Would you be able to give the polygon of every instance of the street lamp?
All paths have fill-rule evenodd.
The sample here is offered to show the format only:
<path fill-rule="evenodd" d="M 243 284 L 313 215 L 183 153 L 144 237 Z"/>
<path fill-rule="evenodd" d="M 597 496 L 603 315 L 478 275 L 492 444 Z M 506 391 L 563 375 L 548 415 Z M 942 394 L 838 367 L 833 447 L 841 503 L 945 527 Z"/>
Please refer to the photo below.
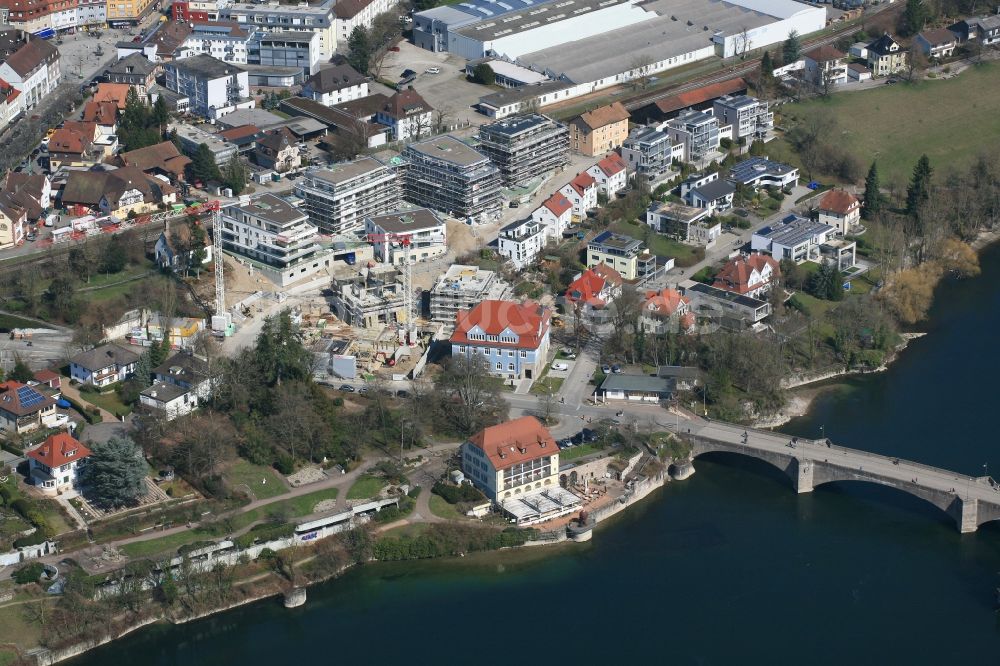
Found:
<path fill-rule="evenodd" d="M 825 440 L 825 425 L 821 424 L 820 426 L 821 434 L 821 439 L 824 440 Z"/>

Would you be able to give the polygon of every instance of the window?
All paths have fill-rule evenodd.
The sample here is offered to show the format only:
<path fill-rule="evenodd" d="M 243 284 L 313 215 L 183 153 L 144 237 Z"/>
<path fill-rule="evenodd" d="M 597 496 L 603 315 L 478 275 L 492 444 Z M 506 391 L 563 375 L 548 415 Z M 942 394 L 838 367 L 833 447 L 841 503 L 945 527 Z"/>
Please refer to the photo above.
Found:
<path fill-rule="evenodd" d="M 516 368 L 515 367 L 513 363 L 509 363 L 511 364 L 508 364 L 508 370 L 512 371 Z"/>
<path fill-rule="evenodd" d="M 496 363 L 496 369 L 498 370 L 502 370 L 502 364 L 500 363 Z"/>

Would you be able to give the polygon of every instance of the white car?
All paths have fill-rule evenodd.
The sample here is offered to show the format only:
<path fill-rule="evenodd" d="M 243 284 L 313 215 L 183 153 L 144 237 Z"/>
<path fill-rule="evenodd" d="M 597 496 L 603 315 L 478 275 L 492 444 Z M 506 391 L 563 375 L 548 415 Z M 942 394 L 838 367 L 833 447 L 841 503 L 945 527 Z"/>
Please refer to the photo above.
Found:
<path fill-rule="evenodd" d="M 552 364 L 551 369 L 558 371 L 567 371 L 569 368 L 568 364 L 561 362 L 557 362 Z"/>
<path fill-rule="evenodd" d="M 442 71 L 439 67 L 433 66 L 433 67 L 426 68 L 425 73 L 430 74 L 438 74 Z"/>

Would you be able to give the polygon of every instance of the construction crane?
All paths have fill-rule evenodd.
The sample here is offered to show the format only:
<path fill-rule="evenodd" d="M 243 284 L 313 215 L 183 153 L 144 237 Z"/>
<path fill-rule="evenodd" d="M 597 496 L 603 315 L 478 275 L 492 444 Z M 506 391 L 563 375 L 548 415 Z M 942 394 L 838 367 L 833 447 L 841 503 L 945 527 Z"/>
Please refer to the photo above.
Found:
<path fill-rule="evenodd" d="M 198 217 L 206 213 L 212 213 L 213 258 L 215 266 L 215 311 L 212 320 L 212 329 L 215 333 L 224 335 L 232 321 L 226 309 L 224 273 L 224 263 L 222 251 L 221 201 L 213 200 L 198 203 L 184 209 L 183 214 Z"/>
<path fill-rule="evenodd" d="M 414 238 L 412 234 L 397 234 L 393 233 L 381 234 L 369 233 L 364 238 L 371 243 L 397 243 L 407 250 L 404 254 L 400 265 L 402 269 L 404 300 L 404 309 L 406 320 L 404 328 L 406 335 L 406 342 L 411 345 L 416 344 L 415 329 L 415 317 L 413 301 L 412 264 L 408 248 L 414 244 Z M 421 237 L 415 240 L 421 243 L 426 242 L 430 243 L 443 242 L 443 237 L 435 235 L 427 237 Z M 388 246 L 384 254 L 384 258 L 389 258 L 390 254 Z"/>

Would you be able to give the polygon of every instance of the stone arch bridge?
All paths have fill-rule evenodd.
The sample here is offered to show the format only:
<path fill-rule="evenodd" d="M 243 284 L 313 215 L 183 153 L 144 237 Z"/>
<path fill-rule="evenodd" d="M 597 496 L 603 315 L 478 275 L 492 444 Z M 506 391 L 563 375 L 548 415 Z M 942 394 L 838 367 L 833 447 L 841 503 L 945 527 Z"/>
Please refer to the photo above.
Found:
<path fill-rule="evenodd" d="M 947 470 L 869 452 L 837 446 L 825 439 L 819 440 L 795 439 L 779 433 L 747 429 L 737 425 L 718 422 L 706 422 L 698 426 L 694 426 L 684 435 L 692 447 L 691 459 L 713 452 L 735 453 L 765 461 L 786 473 L 798 493 L 806 493 L 823 484 L 841 481 L 862 481 L 895 488 L 924 500 L 942 510 L 954 519 L 961 533 L 975 532 L 980 525 L 1000 518 L 1000 485 L 988 477 L 971 477 Z"/>

